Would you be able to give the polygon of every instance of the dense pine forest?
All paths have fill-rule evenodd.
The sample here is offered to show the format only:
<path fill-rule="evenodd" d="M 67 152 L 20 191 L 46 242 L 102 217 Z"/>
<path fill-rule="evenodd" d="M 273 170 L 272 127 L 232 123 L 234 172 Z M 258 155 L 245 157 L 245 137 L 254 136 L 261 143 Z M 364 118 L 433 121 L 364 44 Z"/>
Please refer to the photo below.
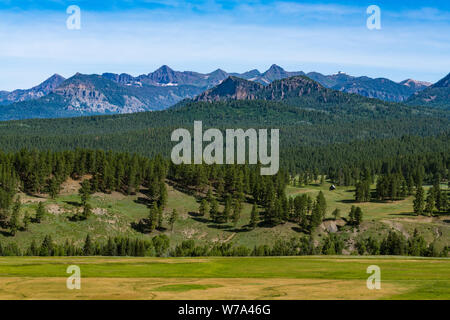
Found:
<path fill-rule="evenodd" d="M 307 104 L 308 100 L 268 101 L 234 101 L 207 103 L 201 102 L 183 104 L 165 111 L 136 113 L 137 114 L 61 119 L 46 119 L 3 122 L 0 127 L 0 151 L 17 151 L 24 148 L 29 149 L 62 151 L 80 148 L 110 150 L 117 152 L 137 153 L 144 156 L 152 157 L 160 154 L 166 158 L 173 146 L 170 142 L 170 135 L 173 130 L 180 127 L 192 130 L 194 120 L 202 120 L 205 130 L 211 126 L 219 129 L 234 128 L 280 128 L 280 161 L 282 168 L 291 172 L 316 168 L 326 172 L 330 166 L 336 168 L 366 161 L 382 160 L 388 157 L 425 154 L 438 151 L 445 152 L 449 150 L 448 130 L 450 123 L 448 112 L 421 107 L 412 107 L 349 95 L 349 101 L 343 101 L 341 96 L 337 102 L 332 99 L 326 103 Z"/>

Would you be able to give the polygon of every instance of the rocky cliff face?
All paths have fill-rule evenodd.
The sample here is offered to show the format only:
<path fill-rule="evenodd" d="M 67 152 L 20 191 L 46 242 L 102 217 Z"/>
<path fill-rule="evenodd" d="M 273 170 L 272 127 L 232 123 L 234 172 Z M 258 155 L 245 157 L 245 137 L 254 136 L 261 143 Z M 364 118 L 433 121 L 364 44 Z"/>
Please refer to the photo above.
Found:
<path fill-rule="evenodd" d="M 308 95 L 319 95 L 327 93 L 332 90 L 325 88 L 318 83 L 304 76 L 295 76 L 290 78 L 274 81 L 266 87 L 256 82 L 246 80 L 235 77 L 230 77 L 217 86 L 205 92 L 193 99 L 195 101 L 208 101 L 206 102 L 233 100 L 254 100 L 258 99 L 267 100 L 282 100 L 296 98 Z"/>
<path fill-rule="evenodd" d="M 263 90 L 260 94 L 260 96 L 266 99 L 271 100 L 282 100 L 292 98 L 301 97 L 306 95 L 317 94 L 328 90 L 318 83 L 304 76 L 297 76 L 275 81 L 273 82 L 265 88 Z"/>
<path fill-rule="evenodd" d="M 224 100 L 251 100 L 256 99 L 258 90 L 259 92 L 263 87 L 261 84 L 254 82 L 249 81 L 232 76 L 223 81 L 222 83 L 215 87 L 206 91 L 194 99 L 196 101 L 206 101 L 208 102 Z"/>
<path fill-rule="evenodd" d="M 77 111 L 83 113 L 129 113 L 150 110 L 141 97 L 135 95 L 113 82 L 96 75 L 84 75 L 78 74 L 69 79 L 52 92 L 61 97 L 65 102 L 65 109 L 72 111 Z"/>

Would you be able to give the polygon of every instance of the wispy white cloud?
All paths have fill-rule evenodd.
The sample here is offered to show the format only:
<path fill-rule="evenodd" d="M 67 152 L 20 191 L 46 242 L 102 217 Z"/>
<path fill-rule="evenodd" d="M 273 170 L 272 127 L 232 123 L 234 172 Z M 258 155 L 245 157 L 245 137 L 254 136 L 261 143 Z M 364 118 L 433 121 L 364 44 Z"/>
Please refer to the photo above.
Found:
<path fill-rule="evenodd" d="M 323 15 L 334 15 L 332 16 L 340 15 L 344 15 L 361 14 L 361 7 L 352 6 L 335 4 L 318 4 L 304 3 L 282 2 L 274 2 L 273 7 L 283 14 L 299 14 L 299 13 L 308 15 L 312 14 Z"/>
<path fill-rule="evenodd" d="M 407 22 L 409 20 L 414 22 L 421 21 L 444 22 L 450 23 L 450 11 L 439 10 L 438 8 L 428 7 L 424 7 L 416 9 L 411 10 L 391 11 L 386 11 L 387 15 L 393 18 L 402 18 L 402 22 L 403 21 Z"/>

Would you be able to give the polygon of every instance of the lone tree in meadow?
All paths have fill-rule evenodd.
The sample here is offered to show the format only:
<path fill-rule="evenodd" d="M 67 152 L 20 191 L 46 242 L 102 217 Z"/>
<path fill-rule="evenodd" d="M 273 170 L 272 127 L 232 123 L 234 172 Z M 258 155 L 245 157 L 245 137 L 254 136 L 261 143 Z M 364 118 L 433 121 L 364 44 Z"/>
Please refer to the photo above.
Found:
<path fill-rule="evenodd" d="M 38 205 L 37 210 L 36 208 L 35 222 L 40 223 L 42 220 L 45 214 L 45 208 L 43 202 L 39 202 Z"/>
<path fill-rule="evenodd" d="M 428 191 L 428 195 L 426 199 L 425 207 L 424 211 L 430 216 L 434 213 L 433 212 L 435 205 L 435 201 L 436 201 L 435 197 L 435 193 L 433 190 L 433 188 L 432 188 Z"/>
<path fill-rule="evenodd" d="M 422 186 L 420 185 L 418 185 L 414 201 L 413 200 L 413 205 L 414 213 L 417 215 L 422 215 L 424 210 L 424 190 Z"/>
<path fill-rule="evenodd" d="M 83 209 L 81 213 L 81 220 L 85 220 L 88 219 L 92 212 L 92 209 L 89 203 L 86 203 L 83 207 Z"/>
<path fill-rule="evenodd" d="M 29 225 L 31 222 L 31 218 L 28 212 L 25 212 L 23 220 L 23 226 L 24 230 L 28 230 Z"/>
<path fill-rule="evenodd" d="M 356 207 L 354 218 L 354 224 L 355 226 L 359 226 L 361 224 L 363 217 L 363 213 L 361 208 L 360 207 Z"/>
<path fill-rule="evenodd" d="M 176 209 L 173 209 L 172 213 L 169 218 L 169 224 L 171 228 L 171 231 L 173 231 L 174 225 L 178 217 L 178 214 Z"/>
<path fill-rule="evenodd" d="M 55 199 L 59 192 L 60 187 L 58 182 L 56 178 L 54 176 L 51 180 L 50 178 L 48 189 L 48 192 L 51 199 Z"/>
<path fill-rule="evenodd" d="M 240 201 L 236 199 L 233 204 L 233 208 L 232 219 L 234 227 L 236 227 L 241 215 L 242 207 L 242 205 Z"/>
<path fill-rule="evenodd" d="M 159 188 L 159 192 L 158 207 L 161 207 L 159 208 L 163 209 L 166 207 L 168 199 L 168 193 L 167 188 L 164 182 L 160 182 Z"/>
<path fill-rule="evenodd" d="M 319 212 L 322 220 L 324 219 L 326 214 L 327 204 L 326 200 L 322 191 L 320 191 L 316 199 L 316 200 L 318 207 Z"/>
<path fill-rule="evenodd" d="M 85 239 L 85 242 L 83 248 L 83 255 L 86 256 L 90 256 L 94 254 L 94 247 L 89 234 L 88 234 Z"/>
<path fill-rule="evenodd" d="M 203 217 L 204 216 L 209 212 L 209 207 L 208 203 L 206 199 L 203 199 L 200 204 L 199 211 L 199 215 Z"/>
<path fill-rule="evenodd" d="M 91 207 L 88 202 L 90 199 L 92 190 L 91 188 L 91 184 L 89 180 L 85 180 L 81 183 L 81 187 L 79 190 L 79 194 L 80 196 L 83 209 L 79 218 L 77 219 L 85 220 L 90 216 L 92 212 Z"/>
<path fill-rule="evenodd" d="M 254 203 L 252 209 L 251 213 L 249 225 L 251 229 L 255 229 L 257 226 L 258 222 L 258 218 L 257 205 L 255 204 Z"/>
<path fill-rule="evenodd" d="M 232 219 L 232 217 L 233 203 L 231 195 L 227 195 L 225 202 L 223 213 L 223 218 L 224 222 L 228 222 L 229 219 Z"/>
<path fill-rule="evenodd" d="M 358 227 L 362 221 L 363 217 L 363 213 L 361 208 L 360 207 L 352 206 L 349 215 L 349 223 L 350 225 Z"/>
<path fill-rule="evenodd" d="M 15 236 L 20 227 L 19 220 L 20 211 L 21 207 L 21 202 L 20 197 L 17 197 L 17 198 L 13 206 L 11 217 L 9 224 L 10 224 L 10 232 L 12 236 Z"/>
<path fill-rule="evenodd" d="M 90 199 L 91 193 L 91 185 L 89 181 L 88 180 L 84 180 L 81 184 L 81 186 L 78 192 L 80 196 L 82 205 L 85 206 Z"/>
<path fill-rule="evenodd" d="M 217 200 L 213 198 L 211 202 L 210 211 L 210 216 L 211 220 L 216 221 L 216 220 L 219 215 L 219 207 L 218 202 Z"/>
<path fill-rule="evenodd" d="M 154 202 L 151 207 L 150 210 L 148 220 L 148 227 L 150 231 L 151 232 L 155 230 L 157 225 L 159 212 L 156 202 Z"/>
<path fill-rule="evenodd" d="M 334 218 L 334 220 L 337 220 L 340 216 L 340 209 L 336 208 L 332 213 L 332 215 Z"/>
<path fill-rule="evenodd" d="M 163 230 L 163 220 L 164 222 L 163 213 L 163 208 L 164 207 L 160 206 L 158 208 L 158 212 L 157 229 L 161 230 L 162 228 Z"/>

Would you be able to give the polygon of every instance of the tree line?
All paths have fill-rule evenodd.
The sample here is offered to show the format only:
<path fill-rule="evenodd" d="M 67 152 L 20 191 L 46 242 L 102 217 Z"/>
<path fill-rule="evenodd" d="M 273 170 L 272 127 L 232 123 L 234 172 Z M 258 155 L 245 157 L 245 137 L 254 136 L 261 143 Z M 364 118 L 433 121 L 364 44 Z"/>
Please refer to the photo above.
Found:
<path fill-rule="evenodd" d="M 73 241 L 66 240 L 64 244 L 58 244 L 53 241 L 51 236 L 47 235 L 39 244 L 34 239 L 27 249 L 21 250 L 14 241 L 7 244 L 0 243 L 0 256 L 137 256 L 178 257 L 227 256 L 289 256 L 312 255 L 335 255 L 342 254 L 344 249 L 350 250 L 342 237 L 337 234 L 331 233 L 317 244 L 312 236 L 295 237 L 288 240 L 277 239 L 272 246 L 266 245 L 256 245 L 252 248 L 241 245 L 237 247 L 231 243 L 198 244 L 193 240 L 186 240 L 175 246 L 171 246 L 169 238 L 165 235 L 158 235 L 148 240 L 126 237 L 110 237 L 106 240 L 93 240 L 88 233 L 82 245 L 76 245 Z M 445 246 L 442 250 L 438 250 L 434 242 L 427 244 L 422 236 L 415 230 L 414 235 L 407 240 L 401 233 L 392 231 L 380 241 L 371 237 L 359 239 L 356 243 L 354 251 L 349 252 L 353 254 L 418 256 L 433 257 L 448 257 L 449 248 Z"/>

